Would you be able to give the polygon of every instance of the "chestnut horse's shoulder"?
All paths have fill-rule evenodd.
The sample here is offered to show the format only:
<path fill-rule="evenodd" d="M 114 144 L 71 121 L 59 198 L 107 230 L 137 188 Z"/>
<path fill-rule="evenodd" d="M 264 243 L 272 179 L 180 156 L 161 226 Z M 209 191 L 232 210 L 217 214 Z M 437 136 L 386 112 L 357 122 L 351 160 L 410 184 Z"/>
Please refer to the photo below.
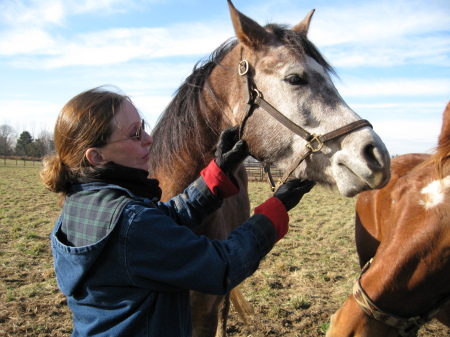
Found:
<path fill-rule="evenodd" d="M 419 153 L 412 153 L 396 157 L 391 161 L 391 180 L 386 189 L 384 190 L 389 192 L 393 200 L 398 200 L 403 197 L 410 197 L 411 194 L 417 194 L 417 191 L 421 189 L 424 183 L 427 183 L 426 178 L 430 176 L 429 170 L 432 168 L 425 169 L 427 168 L 417 169 L 423 163 L 431 156 L 429 154 Z"/>
<path fill-rule="evenodd" d="M 430 156 L 429 154 L 419 153 L 409 153 L 393 158 L 391 162 L 391 173 L 396 175 L 399 177 L 403 176 L 408 173 L 429 158 Z"/>

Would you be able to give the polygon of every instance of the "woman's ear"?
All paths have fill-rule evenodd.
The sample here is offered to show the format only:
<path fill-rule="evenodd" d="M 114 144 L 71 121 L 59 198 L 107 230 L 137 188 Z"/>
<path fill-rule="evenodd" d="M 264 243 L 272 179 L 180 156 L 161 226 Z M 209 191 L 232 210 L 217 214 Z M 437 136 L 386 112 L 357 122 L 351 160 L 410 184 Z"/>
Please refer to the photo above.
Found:
<path fill-rule="evenodd" d="M 90 148 L 86 151 L 85 155 L 87 160 L 95 167 L 100 166 L 107 163 L 107 162 L 103 157 L 100 149 L 96 148 Z"/>

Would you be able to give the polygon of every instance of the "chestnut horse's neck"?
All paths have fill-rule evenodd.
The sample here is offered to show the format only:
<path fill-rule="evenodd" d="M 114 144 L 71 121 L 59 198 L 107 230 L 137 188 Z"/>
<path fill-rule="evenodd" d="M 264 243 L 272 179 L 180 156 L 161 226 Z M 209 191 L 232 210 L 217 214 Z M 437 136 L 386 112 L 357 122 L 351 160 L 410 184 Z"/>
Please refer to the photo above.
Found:
<path fill-rule="evenodd" d="M 230 40 L 218 48 L 204 64 L 195 67 L 192 73 L 179 88 L 175 96 L 163 113 L 153 132 L 154 142 L 150 149 L 150 175 L 160 180 L 161 187 L 164 192 L 163 199 L 179 193 L 190 183 L 198 177 L 200 171 L 213 158 L 216 142 L 221 131 L 233 123 L 224 110 L 229 108 L 228 96 L 232 92 L 233 82 L 237 81 L 237 75 L 226 67 L 218 66 L 225 57 L 230 58 L 237 41 Z"/>

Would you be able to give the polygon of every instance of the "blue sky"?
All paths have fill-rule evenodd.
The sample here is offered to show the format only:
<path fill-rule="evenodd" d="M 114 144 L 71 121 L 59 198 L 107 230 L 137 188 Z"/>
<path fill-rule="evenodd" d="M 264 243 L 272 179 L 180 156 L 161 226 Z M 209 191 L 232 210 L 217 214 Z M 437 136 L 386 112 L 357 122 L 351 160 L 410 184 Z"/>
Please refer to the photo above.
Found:
<path fill-rule="evenodd" d="M 173 94 L 197 61 L 206 57 L 219 45 L 234 34 L 230 19 L 226 0 L 0 0 L 0 124 L 9 124 L 19 133 L 25 130 L 37 138 L 41 129 L 52 132 L 59 111 L 70 98 L 87 89 L 108 84 L 117 86 L 131 97 L 152 126 Z M 386 144 L 391 155 L 413 152 L 430 152 L 435 145 L 440 131 L 443 110 L 450 99 L 450 0 L 382 0 L 376 1 L 352 0 L 233 0 L 235 7 L 261 24 L 272 22 L 295 25 L 312 9 L 316 9 L 308 36 L 335 68 L 339 76 L 335 83 L 343 98 L 360 116 L 369 120 Z"/>

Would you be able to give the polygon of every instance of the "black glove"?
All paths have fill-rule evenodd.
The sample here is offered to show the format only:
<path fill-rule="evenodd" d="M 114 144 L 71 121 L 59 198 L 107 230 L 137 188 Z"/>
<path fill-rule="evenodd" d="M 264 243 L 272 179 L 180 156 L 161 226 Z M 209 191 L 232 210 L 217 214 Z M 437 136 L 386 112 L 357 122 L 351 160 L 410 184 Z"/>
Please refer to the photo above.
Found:
<path fill-rule="evenodd" d="M 308 193 L 312 189 L 315 184 L 315 182 L 307 180 L 293 179 L 288 181 L 283 185 L 275 192 L 273 196 L 279 199 L 284 205 L 287 211 L 291 210 L 294 207 L 299 203 L 304 194 Z"/>
<path fill-rule="evenodd" d="M 216 158 L 216 163 L 223 172 L 227 173 L 234 171 L 246 158 L 249 154 L 248 148 L 247 144 L 245 140 L 237 140 L 239 127 L 233 127 L 225 130 L 221 133 L 215 154 Z"/>

